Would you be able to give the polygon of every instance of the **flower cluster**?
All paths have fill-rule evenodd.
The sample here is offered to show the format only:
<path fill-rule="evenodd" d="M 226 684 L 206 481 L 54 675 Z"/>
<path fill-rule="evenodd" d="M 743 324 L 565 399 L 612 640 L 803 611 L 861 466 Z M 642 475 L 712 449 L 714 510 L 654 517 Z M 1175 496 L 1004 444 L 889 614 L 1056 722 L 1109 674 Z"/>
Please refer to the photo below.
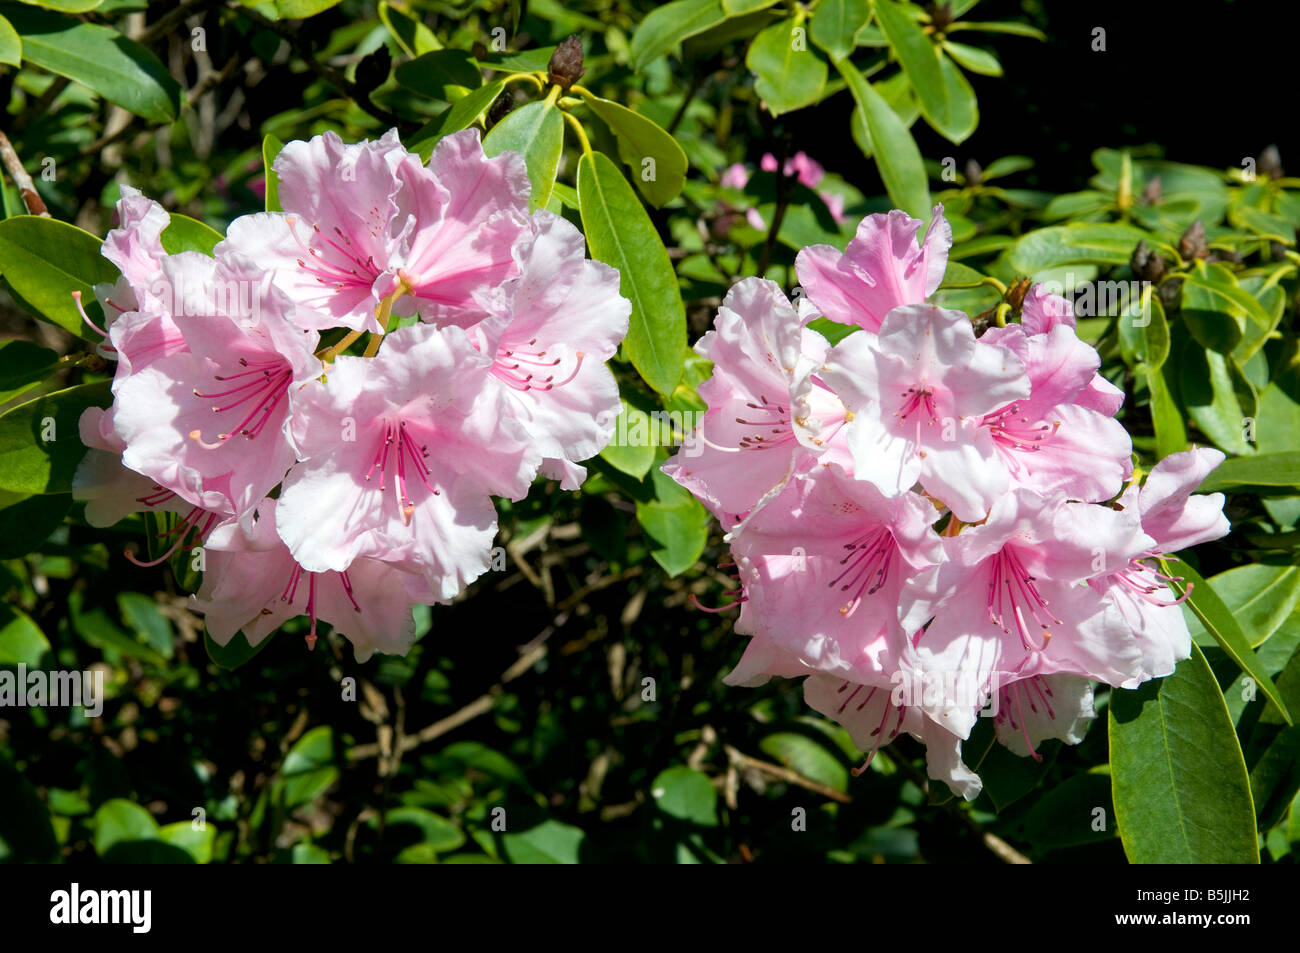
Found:
<path fill-rule="evenodd" d="M 395 134 L 350 146 L 331 133 L 286 145 L 273 165 L 283 210 L 239 217 L 210 257 L 199 252 L 165 253 L 161 237 L 170 217 L 159 205 L 126 186 L 118 206 L 120 224 L 105 240 L 102 253 L 122 271 L 116 284 L 95 288 L 108 322 L 101 352 L 117 361 L 110 408 L 87 410 L 80 424 L 89 451 L 74 482 L 90 523 L 109 526 L 131 512 L 167 511 L 180 515 L 171 550 L 201 542 L 205 572 L 193 605 L 205 614 L 210 635 L 222 645 L 241 630 L 254 645 L 289 618 L 308 615 L 313 646 L 319 619 L 350 638 L 359 659 L 376 650 L 403 654 L 414 640 L 413 605 L 448 601 L 489 567 L 496 528 L 495 496 L 521 499 L 539 473 L 575 490 L 586 475 L 581 463 L 608 443 L 620 405 L 616 382 L 605 364 L 626 332 L 630 310 L 615 270 L 586 258 L 582 233 L 558 215 L 528 212 L 529 180 L 521 156 L 508 152 L 489 159 L 474 129 L 443 138 L 426 165 L 402 147 Z"/>
<path fill-rule="evenodd" d="M 701 454 L 671 459 L 663 469 L 700 499 L 724 525 L 740 579 L 737 630 L 752 637 L 729 683 L 755 686 L 774 676 L 805 676 L 805 701 L 846 728 L 861 750 L 872 753 L 903 731 L 926 743 L 929 773 L 969 799 L 981 789 L 980 778 L 961 761 L 961 746 L 982 711 L 992 716 L 999 741 L 1024 756 L 1049 737 L 1077 743 L 1092 716 L 1092 681 L 1127 687 L 1167 674 L 1191 651 L 1189 633 L 1162 562 L 1168 554 L 1227 533 L 1222 494 L 1192 495 L 1223 454 L 1199 448 L 1164 458 L 1141 482 L 1133 471 L 1131 439 L 1115 417 L 1124 395 L 1099 374 L 1099 354 L 1078 337 L 1069 301 L 1035 286 L 1024 299 L 1020 320 L 978 334 L 967 315 L 928 303 L 944 276 L 952 234 L 938 206 L 923 241 L 916 240 L 921 222 L 900 211 L 867 216 L 843 253 L 829 246 L 806 247 L 795 261 L 802 294 L 796 308 L 772 281 L 749 277 L 734 286 L 696 350 L 715 364 L 712 376 L 699 390 L 710 406 L 700 426 Z M 856 327 L 834 346 L 807 323 L 817 317 Z"/>

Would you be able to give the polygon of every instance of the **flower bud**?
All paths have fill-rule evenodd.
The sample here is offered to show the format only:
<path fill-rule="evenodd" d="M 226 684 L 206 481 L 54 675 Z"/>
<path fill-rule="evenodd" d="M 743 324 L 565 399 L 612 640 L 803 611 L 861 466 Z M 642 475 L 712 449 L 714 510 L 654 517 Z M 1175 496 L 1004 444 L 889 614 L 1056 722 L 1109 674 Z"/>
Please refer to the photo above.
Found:
<path fill-rule="evenodd" d="M 548 64 L 548 77 L 551 83 L 557 85 L 565 92 L 584 75 L 582 43 L 578 35 L 571 35 L 559 44 Z"/>

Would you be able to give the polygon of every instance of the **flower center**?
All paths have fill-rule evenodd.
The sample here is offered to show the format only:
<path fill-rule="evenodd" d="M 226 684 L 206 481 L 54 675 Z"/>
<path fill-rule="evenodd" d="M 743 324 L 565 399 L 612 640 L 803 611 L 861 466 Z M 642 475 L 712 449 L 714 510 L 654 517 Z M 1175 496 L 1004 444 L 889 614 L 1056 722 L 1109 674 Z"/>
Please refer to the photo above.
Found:
<path fill-rule="evenodd" d="M 744 435 L 739 442 L 739 450 L 765 450 L 787 443 L 794 438 L 790 417 L 785 406 L 771 401 L 764 395 L 759 395 L 758 402 L 746 402 L 746 416 L 755 419 L 735 418 L 736 422 L 742 426 L 759 428 L 752 433 Z"/>
<path fill-rule="evenodd" d="M 838 584 L 842 592 L 854 592 L 839 610 L 846 618 L 851 617 L 863 599 L 877 592 L 886 582 L 894 553 L 898 550 L 894 538 L 887 527 L 882 526 L 874 531 L 868 531 L 843 547 L 849 552 L 840 560 L 840 565 L 845 566 L 842 572 L 828 584 L 832 589 Z"/>
<path fill-rule="evenodd" d="M 551 356 L 545 348 L 537 349 L 537 338 L 532 338 L 521 347 L 507 348 L 503 346 L 498 349 L 491 371 L 500 380 L 515 390 L 522 392 L 532 390 L 548 391 L 571 382 L 580 371 L 584 357 L 583 351 L 576 352 L 576 360 L 571 371 L 562 379 L 556 382 L 555 377 L 561 370 L 562 358 Z"/>
<path fill-rule="evenodd" d="M 237 434 L 253 439 L 263 430 L 287 392 L 287 387 L 293 376 L 292 371 L 281 358 L 268 361 L 251 361 L 241 358 L 238 364 L 247 369 L 231 375 L 215 375 L 214 379 L 222 383 L 239 382 L 229 389 L 213 393 L 200 393 L 196 387 L 192 393 L 203 399 L 223 400 L 222 406 L 212 406 L 213 413 L 223 413 L 252 402 L 252 406 L 238 424 L 229 431 L 219 434 L 216 443 L 204 442 L 199 430 L 192 431 L 189 436 L 206 449 L 217 449 Z"/>
<path fill-rule="evenodd" d="M 306 571 L 296 562 L 279 600 L 287 603 L 292 607 L 295 602 L 300 582 L 304 574 L 308 577 L 306 606 L 304 610 L 310 621 L 310 630 L 305 639 L 309 650 L 314 649 L 317 639 L 316 585 L 318 573 Z M 362 611 L 355 598 L 352 585 L 347 570 L 337 573 L 345 593 L 357 613 Z M 265 608 L 262 613 L 270 613 Z"/>
<path fill-rule="evenodd" d="M 1038 704 L 1043 706 L 1049 718 L 1055 719 L 1056 715 L 1050 701 L 1052 692 L 1045 679 L 1040 676 L 1033 676 L 1026 679 L 1020 679 L 1001 689 L 998 710 L 994 718 L 995 722 L 1008 725 L 1012 730 L 1020 730 L 1031 755 L 1037 761 L 1042 762 L 1042 757 L 1035 749 L 1030 739 L 1024 713 L 1024 708 L 1026 704 L 1032 714 L 1038 714 Z"/>
<path fill-rule="evenodd" d="M 333 228 L 336 238 L 332 238 L 320 229 L 319 224 L 312 223 L 312 234 L 309 241 L 304 241 L 298 231 L 298 216 L 286 216 L 286 221 L 295 240 L 306 256 L 296 260 L 299 267 L 315 277 L 318 283 L 340 290 L 359 286 L 370 287 L 378 276 L 379 270 L 372 256 L 368 255 L 363 259 L 348 236 L 337 225 Z M 331 252 L 328 259 L 313 242 L 319 242 Z"/>
<path fill-rule="evenodd" d="M 986 416 L 982 422 L 983 426 L 987 427 L 997 446 L 1007 454 L 1019 452 L 1034 452 L 1042 449 L 1044 444 L 1050 441 L 1060 427 L 1060 420 L 1051 424 L 1033 421 L 1028 417 L 1019 414 L 1020 402 L 1014 402 L 1001 410 Z M 1013 472 L 1019 472 L 1019 464 L 1009 460 Z"/>
<path fill-rule="evenodd" d="M 1025 649 L 1031 651 L 1044 651 L 1051 638 L 1050 623 L 1063 624 L 1048 610 L 1048 601 L 1040 594 L 1035 585 L 1036 578 L 1028 573 L 1013 547 L 1007 544 L 990 561 L 987 606 L 988 619 L 1010 635 L 1013 626 Z M 1036 645 L 1031 637 L 1026 616 L 1043 631 L 1043 643 Z"/>
<path fill-rule="evenodd" d="M 396 424 L 390 421 L 384 421 L 384 433 L 364 480 L 368 483 L 377 468 L 380 476 L 379 491 L 385 492 L 390 466 L 394 475 L 400 505 L 405 523 L 409 525 L 415 506 L 408 493 L 408 468 L 432 494 L 439 495 L 439 491 L 429 481 L 430 471 L 425 461 L 429 454 L 427 445 L 417 444 L 405 422 L 399 419 Z"/>

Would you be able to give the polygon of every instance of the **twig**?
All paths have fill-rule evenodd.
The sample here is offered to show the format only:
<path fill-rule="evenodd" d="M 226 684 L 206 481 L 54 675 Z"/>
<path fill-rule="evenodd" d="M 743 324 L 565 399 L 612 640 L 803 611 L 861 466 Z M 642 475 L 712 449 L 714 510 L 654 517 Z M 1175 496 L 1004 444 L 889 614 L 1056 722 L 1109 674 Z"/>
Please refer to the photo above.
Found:
<path fill-rule="evenodd" d="M 50 217 L 50 213 L 35 188 L 32 180 L 24 168 L 8 137 L 0 131 L 0 159 L 13 181 L 20 194 L 28 214 Z"/>
<path fill-rule="evenodd" d="M 723 746 L 730 762 L 740 769 L 748 768 L 756 770 L 776 779 L 797 785 L 832 800 L 845 804 L 853 802 L 851 796 L 815 781 L 785 767 L 756 759 L 744 754 L 730 745 Z"/>

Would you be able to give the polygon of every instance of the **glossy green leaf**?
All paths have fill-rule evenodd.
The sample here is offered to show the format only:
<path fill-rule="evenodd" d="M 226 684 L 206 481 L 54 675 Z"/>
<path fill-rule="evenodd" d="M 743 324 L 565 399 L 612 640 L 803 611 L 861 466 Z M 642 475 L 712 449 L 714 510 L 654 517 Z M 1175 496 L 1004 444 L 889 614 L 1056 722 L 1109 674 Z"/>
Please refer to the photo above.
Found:
<path fill-rule="evenodd" d="M 10 22 L 0 15 L 0 63 L 17 67 L 21 66 L 22 52 L 21 38 Z"/>
<path fill-rule="evenodd" d="M 926 218 L 931 210 L 929 189 L 919 149 L 904 123 L 885 100 L 846 58 L 837 62 L 837 67 L 845 79 L 863 115 L 880 175 L 891 200 L 914 217 Z"/>
<path fill-rule="evenodd" d="M 943 132 L 951 142 L 960 143 L 966 140 L 978 127 L 979 117 L 976 96 L 969 82 L 959 68 L 947 56 L 940 56 L 940 70 L 945 84 L 948 108 L 948 112 Z"/>
<path fill-rule="evenodd" d="M 720 0 L 674 0 L 651 11 L 638 26 L 630 44 L 633 69 L 639 72 L 654 60 L 670 51 L 684 39 L 700 34 L 725 21 L 729 16 Z"/>
<path fill-rule="evenodd" d="M 482 76 L 478 64 L 468 52 L 448 49 L 428 52 L 409 62 L 399 64 L 394 72 L 394 78 L 403 86 L 413 91 L 434 99 L 452 101 L 482 86 Z"/>
<path fill-rule="evenodd" d="M 0 602 L 0 666 L 9 666 L 23 664 L 31 668 L 37 667 L 45 653 L 50 652 L 50 644 L 41 630 L 24 612 Z"/>
<path fill-rule="evenodd" d="M 579 864 L 582 845 L 586 833 L 579 828 L 553 820 L 549 820 L 530 829 L 517 834 L 507 834 L 502 837 L 504 858 L 515 864 Z"/>
<path fill-rule="evenodd" d="M 427 161 L 438 141 L 444 136 L 467 128 L 479 122 L 503 90 L 505 82 L 503 78 L 485 84 L 456 102 L 448 109 L 416 131 L 407 142 L 407 148 Z"/>
<path fill-rule="evenodd" d="M 934 43 L 923 31 L 920 25 L 909 15 L 905 6 L 893 0 L 875 0 L 876 18 L 910 83 L 917 93 L 922 113 L 933 127 L 946 137 L 952 138 L 949 92 Z"/>
<path fill-rule="evenodd" d="M 16 558 L 38 550 L 62 523 L 72 505 L 71 495 L 66 493 L 34 495 L 0 509 L 0 559 Z"/>
<path fill-rule="evenodd" d="M 688 767 L 678 765 L 658 773 L 651 785 L 651 795 L 657 808 L 669 816 L 683 822 L 701 827 L 716 827 L 719 822 L 717 811 L 718 793 L 705 775 Z"/>
<path fill-rule="evenodd" d="M 133 841 L 150 841 L 159 839 L 159 826 L 149 812 L 142 807 L 128 800 L 117 798 L 105 802 L 95 813 L 92 824 L 94 831 L 94 846 L 97 853 L 102 857 L 117 844 Z"/>
<path fill-rule="evenodd" d="M 707 542 L 709 521 L 708 513 L 692 494 L 655 467 L 651 472 L 655 493 L 654 501 L 637 503 L 637 518 L 645 532 L 657 545 L 651 549 L 651 556 L 671 575 L 678 575 L 690 569 L 699 559 Z"/>
<path fill-rule="evenodd" d="M 1239 620 L 1223 601 L 1211 585 L 1202 578 L 1196 570 L 1184 561 L 1179 561 L 1175 568 L 1165 568 L 1165 575 L 1181 577 L 1181 581 L 1172 581 L 1168 584 L 1180 598 L 1190 589 L 1190 593 L 1184 604 L 1196 617 L 1204 629 L 1246 674 L 1255 680 L 1261 692 L 1276 705 L 1290 724 L 1291 719 L 1274 683 L 1252 648 L 1252 641 L 1242 629 Z"/>
<path fill-rule="evenodd" d="M 687 156 L 674 138 L 653 121 L 615 102 L 584 94 L 584 100 L 594 113 L 608 125 L 618 139 L 620 156 L 630 168 L 633 180 L 648 202 L 660 208 L 680 194 L 688 168 Z"/>
<path fill-rule="evenodd" d="M 8 860 L 20 863 L 52 863 L 57 859 L 59 845 L 52 825 L 49 811 L 31 782 L 4 751 L 0 751 L 0 838 L 8 849 Z"/>
<path fill-rule="evenodd" d="M 113 103 L 151 122 L 166 123 L 175 119 L 179 110 L 180 86 L 154 54 L 113 28 L 33 8 L 5 5 L 3 13 L 23 39 L 23 57 L 25 62 L 65 77 L 86 87 Z"/>
<path fill-rule="evenodd" d="M 625 346 L 628 357 L 644 379 L 660 394 L 671 394 L 681 376 L 686 348 L 685 314 L 677 279 L 663 242 L 645 210 L 615 163 L 602 153 L 585 154 L 579 162 L 577 182 L 583 227 L 592 256 L 616 268 L 620 274 L 620 292 L 631 301 L 632 311 Z"/>
<path fill-rule="evenodd" d="M 867 21 L 870 14 L 870 3 L 866 0 L 823 0 L 817 5 L 809 32 L 814 43 L 827 52 L 832 60 L 839 60 L 851 54 L 856 46 L 855 37 L 858 31 Z"/>
<path fill-rule="evenodd" d="M 1300 601 L 1300 566 L 1286 564 L 1252 563 L 1221 572 L 1208 580 L 1214 591 L 1253 647 L 1261 645 L 1285 622 Z M 1202 645 L 1213 644 L 1213 639 L 1194 614 L 1185 613 L 1191 635 Z"/>
<path fill-rule="evenodd" d="M 1250 455 L 1228 459 L 1209 475 L 1200 488 L 1200 492 L 1210 492 L 1242 486 L 1256 486 L 1275 487 L 1300 486 L 1300 451 L 1291 451 Z"/>
<path fill-rule="evenodd" d="M 51 375 L 59 365 L 59 356 L 56 352 L 25 340 L 0 341 L 0 404 L 4 404 L 31 389 Z"/>
<path fill-rule="evenodd" d="M 1200 650 L 1193 645 L 1191 657 L 1181 662 L 1173 676 L 1147 682 L 1135 690 L 1113 690 L 1109 718 L 1112 789 L 1118 829 L 1131 863 L 1259 863 L 1254 804 L 1242 752 L 1219 687 Z"/>
<path fill-rule="evenodd" d="M 101 282 L 114 282 L 119 272 L 100 252 L 101 240 L 72 225 L 51 218 L 21 215 L 0 221 L 0 273 L 25 303 L 44 319 L 86 340 L 98 341 L 101 337 L 85 325 L 71 295 L 80 290 L 83 304 L 90 313 L 96 308 L 92 285 Z"/>
<path fill-rule="evenodd" d="M 1285 729 L 1276 736 L 1256 762 L 1250 773 L 1252 796 L 1259 816 L 1261 829 L 1272 827 L 1283 817 L 1292 800 L 1300 789 L 1300 726 L 1293 726 Z"/>
<path fill-rule="evenodd" d="M 248 662 L 271 643 L 273 635 L 266 636 L 256 646 L 250 645 L 242 631 L 235 633 L 225 646 L 218 644 L 205 630 L 204 637 L 204 647 L 210 659 L 221 668 L 233 670 Z"/>
<path fill-rule="evenodd" d="M 759 748 L 784 766 L 811 780 L 837 791 L 847 791 L 849 776 L 848 770 L 843 761 L 823 744 L 799 732 L 784 731 L 768 735 L 759 742 Z"/>
<path fill-rule="evenodd" d="M 201 221 L 176 213 L 171 213 L 169 225 L 165 228 L 160 237 L 161 244 L 168 254 L 176 254 L 188 251 L 195 251 L 211 256 L 216 245 L 224 238 L 222 234 Z"/>
<path fill-rule="evenodd" d="M 760 32 L 750 44 L 746 57 L 746 65 L 756 76 L 755 90 L 774 116 L 810 105 L 818 101 L 826 84 L 828 72 L 826 64 L 807 44 L 806 29 L 799 18 L 791 18 L 770 25 Z"/>
<path fill-rule="evenodd" d="M 1024 821 L 1024 839 L 1036 849 L 1071 847 L 1095 843 L 1115 838 L 1114 810 L 1111 800 L 1111 779 L 1104 774 L 1083 773 L 1074 775 L 1044 790 L 1029 809 Z M 1096 808 L 1102 808 L 1104 814 L 1099 817 Z M 1104 821 L 1104 827 L 1098 831 L 1099 821 Z"/>
<path fill-rule="evenodd" d="M 495 125 L 483 140 L 483 149 L 486 156 L 493 157 L 505 151 L 513 151 L 521 154 L 525 162 L 531 185 L 530 212 L 544 207 L 549 200 L 555 181 L 563 147 L 564 121 L 558 108 L 548 102 L 533 102 L 514 110 Z"/>
<path fill-rule="evenodd" d="M 995 54 L 986 50 L 949 40 L 945 40 L 942 45 L 945 52 L 962 67 L 977 74 L 997 77 L 1003 75 L 1003 69 Z"/>
<path fill-rule="evenodd" d="M 280 17 L 284 19 L 305 19 L 316 15 L 337 5 L 342 0 L 270 0 Z"/>
<path fill-rule="evenodd" d="M 650 439 L 653 424 L 650 414 L 645 410 L 630 404 L 625 399 L 616 423 L 614 435 L 610 442 L 598 454 L 618 470 L 640 480 L 649 472 L 657 453 L 657 448 Z"/>
<path fill-rule="evenodd" d="M 275 172 L 273 166 L 276 158 L 284 146 L 283 142 L 273 135 L 268 134 L 263 138 L 262 149 L 262 154 L 265 173 L 265 211 L 282 211 L 278 196 L 279 177 Z"/>
<path fill-rule="evenodd" d="M 1017 240 L 1009 255 L 1010 266 L 1019 274 L 1034 276 L 1046 270 L 1066 265 L 1096 264 L 1101 265 L 1118 265 L 1127 264 L 1138 242 L 1145 239 L 1152 246 L 1152 237 L 1140 229 L 1120 223 L 1077 223 L 1063 226 L 1053 226 L 1029 232 Z"/>
<path fill-rule="evenodd" d="M 206 821 L 196 829 L 194 820 L 184 820 L 162 826 L 158 833 L 158 839 L 169 846 L 182 850 L 189 855 L 195 864 L 206 864 L 211 862 L 217 833 L 216 826 Z"/>
<path fill-rule="evenodd" d="M 408 56 L 417 57 L 427 53 L 440 50 L 442 46 L 434 33 L 419 18 L 382 0 L 378 5 L 378 16 Z"/>
<path fill-rule="evenodd" d="M 86 449 L 80 440 L 78 424 L 82 412 L 90 406 L 107 407 L 111 399 L 108 381 L 76 386 L 41 396 L 13 408 L 0 416 L 0 458 L 6 462 L 0 470 L 0 490 L 23 494 L 70 492 L 72 477 Z"/>
<path fill-rule="evenodd" d="M 295 743 L 286 756 L 281 769 L 283 784 L 282 795 L 284 807 L 289 808 L 312 801 L 325 792 L 337 780 L 339 772 L 333 761 L 334 748 L 332 730 L 327 724 L 309 730 Z"/>
<path fill-rule="evenodd" d="M 1179 389 L 1183 403 L 1193 421 L 1221 449 L 1230 454 L 1251 454 L 1254 448 L 1246 439 L 1247 418 L 1252 413 L 1242 406 L 1237 390 L 1239 375 L 1231 365 L 1236 359 L 1204 348 L 1188 338 L 1178 360 L 1170 363 L 1179 370 Z"/>

